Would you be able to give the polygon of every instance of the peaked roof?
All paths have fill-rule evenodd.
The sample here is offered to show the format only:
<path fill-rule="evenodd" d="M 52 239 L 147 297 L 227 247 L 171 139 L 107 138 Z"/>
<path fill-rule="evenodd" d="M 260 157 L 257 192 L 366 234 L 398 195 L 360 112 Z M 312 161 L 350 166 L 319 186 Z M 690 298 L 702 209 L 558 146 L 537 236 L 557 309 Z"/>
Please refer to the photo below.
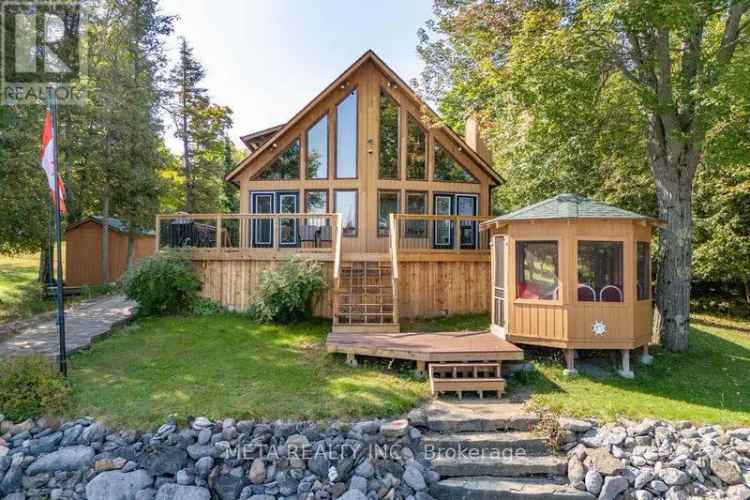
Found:
<path fill-rule="evenodd" d="M 250 149 L 251 153 L 257 150 L 283 127 L 283 124 L 271 127 L 242 136 L 240 138 L 246 146 Z"/>
<path fill-rule="evenodd" d="M 590 199 L 576 194 L 564 193 L 554 197 L 482 223 L 482 227 L 504 222 L 532 220 L 559 219 L 626 219 L 647 221 L 659 226 L 660 222 L 656 219 L 638 214 L 633 212 L 599 202 Z"/>
<path fill-rule="evenodd" d="M 226 175 L 225 180 L 232 181 L 244 169 L 248 162 L 260 154 L 291 128 L 315 106 L 368 61 L 374 64 L 392 80 L 398 82 L 399 86 L 412 98 L 425 106 L 435 117 L 440 116 L 416 94 L 406 82 L 387 65 L 380 58 L 373 50 L 368 50 L 328 86 L 291 119 L 281 127 L 256 150 L 250 153 L 246 158 L 241 161 L 233 171 Z M 483 171 L 499 184 L 503 183 L 501 176 L 494 170 L 490 164 L 465 142 L 463 138 L 449 127 L 443 124 L 441 126 L 451 138 L 467 152 Z"/>
<path fill-rule="evenodd" d="M 107 219 L 109 228 L 117 232 L 124 234 L 128 234 L 128 225 L 119 219 L 111 217 Z M 105 218 L 95 215 L 86 218 L 69 226 L 66 230 L 67 232 L 89 222 L 93 222 L 99 225 L 103 225 Z M 135 234 L 142 235 L 155 235 L 154 230 L 138 230 Z"/>

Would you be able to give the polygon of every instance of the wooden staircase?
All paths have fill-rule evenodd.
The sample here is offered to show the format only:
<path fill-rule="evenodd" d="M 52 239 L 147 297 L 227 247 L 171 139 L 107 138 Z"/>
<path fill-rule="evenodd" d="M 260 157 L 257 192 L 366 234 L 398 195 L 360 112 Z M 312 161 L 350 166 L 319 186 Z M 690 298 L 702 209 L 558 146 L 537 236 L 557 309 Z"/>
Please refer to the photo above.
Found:
<path fill-rule="evenodd" d="M 382 333 L 399 332 L 399 327 L 391 263 L 380 261 L 367 261 L 363 262 L 341 262 L 335 291 L 333 332 L 371 332 Z"/>

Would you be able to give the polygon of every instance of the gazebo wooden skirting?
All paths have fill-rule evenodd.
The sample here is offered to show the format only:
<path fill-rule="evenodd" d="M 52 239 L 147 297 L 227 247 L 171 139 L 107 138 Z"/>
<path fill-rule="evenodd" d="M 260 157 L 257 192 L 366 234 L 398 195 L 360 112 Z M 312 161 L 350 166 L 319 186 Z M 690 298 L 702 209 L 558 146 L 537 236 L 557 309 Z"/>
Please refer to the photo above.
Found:
<path fill-rule="evenodd" d="M 564 349 L 568 373 L 575 373 L 574 360 L 577 349 L 618 349 L 622 354 L 621 376 L 633 377 L 630 367 L 630 349 L 643 348 L 642 362 L 649 363 L 648 346 L 652 336 L 652 292 L 651 288 L 650 247 L 652 228 L 662 224 L 657 220 L 571 194 L 563 194 L 483 223 L 480 228 L 491 233 L 493 306 L 492 311 L 492 331 L 510 342 Z"/>

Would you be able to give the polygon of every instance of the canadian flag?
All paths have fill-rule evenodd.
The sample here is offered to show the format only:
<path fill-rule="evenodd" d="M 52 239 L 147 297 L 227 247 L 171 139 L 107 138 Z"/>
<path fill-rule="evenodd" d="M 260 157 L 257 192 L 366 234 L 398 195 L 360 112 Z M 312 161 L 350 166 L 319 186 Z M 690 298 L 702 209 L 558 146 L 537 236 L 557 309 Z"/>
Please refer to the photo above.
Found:
<path fill-rule="evenodd" d="M 44 127 L 42 136 L 41 165 L 46 174 L 51 196 L 54 203 L 56 200 L 56 181 L 59 187 L 60 198 L 59 203 L 61 213 L 66 213 L 65 202 L 65 189 L 61 178 L 58 173 L 56 180 L 55 156 L 55 144 L 56 140 L 51 111 L 48 110 L 45 117 Z"/>

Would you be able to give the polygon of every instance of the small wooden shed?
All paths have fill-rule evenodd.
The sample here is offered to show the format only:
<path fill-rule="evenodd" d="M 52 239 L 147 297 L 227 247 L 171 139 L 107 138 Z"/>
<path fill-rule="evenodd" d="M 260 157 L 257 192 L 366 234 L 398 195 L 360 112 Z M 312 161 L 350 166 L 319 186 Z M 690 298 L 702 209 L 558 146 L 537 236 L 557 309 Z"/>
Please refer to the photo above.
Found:
<path fill-rule="evenodd" d="M 102 285 L 103 281 L 101 265 L 101 246 L 103 231 L 103 217 L 91 216 L 67 228 L 65 235 L 66 246 L 65 265 L 65 286 Z M 109 218 L 109 282 L 119 281 L 127 267 L 128 237 L 128 230 L 126 224 L 116 218 Z M 136 260 L 152 255 L 155 249 L 155 236 L 154 231 L 148 232 L 139 232 L 136 238 L 134 251 Z"/>
<path fill-rule="evenodd" d="M 632 377 L 629 361 L 630 349 L 643 348 L 642 361 L 649 362 L 648 346 L 652 336 L 651 244 L 652 227 L 662 225 L 657 220 L 573 194 L 562 194 L 545 201 L 482 223 L 482 229 L 490 231 L 492 248 L 493 331 L 514 343 L 560 348 L 565 352 L 568 372 L 574 373 L 575 351 L 581 349 L 616 349 L 622 352 L 622 376 Z"/>

